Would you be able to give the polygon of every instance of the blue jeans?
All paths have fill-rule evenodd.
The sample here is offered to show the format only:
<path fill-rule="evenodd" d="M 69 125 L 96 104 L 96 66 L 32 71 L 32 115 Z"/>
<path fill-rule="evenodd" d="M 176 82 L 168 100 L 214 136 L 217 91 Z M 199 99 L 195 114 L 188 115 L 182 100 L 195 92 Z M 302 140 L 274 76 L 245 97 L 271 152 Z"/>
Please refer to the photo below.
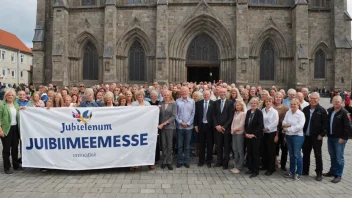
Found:
<path fill-rule="evenodd" d="M 302 175 L 303 167 L 303 162 L 301 154 L 301 151 L 304 140 L 304 136 L 292 135 L 287 135 L 285 136 L 288 150 L 290 159 L 290 170 L 291 174 L 295 174 Z"/>
<path fill-rule="evenodd" d="M 188 164 L 189 166 L 190 160 L 190 143 L 193 129 L 177 129 L 177 133 L 178 151 L 178 164 Z M 184 160 L 183 157 L 183 152 L 184 154 Z"/>
<path fill-rule="evenodd" d="M 344 166 L 344 152 L 345 146 L 347 141 L 345 140 L 343 144 L 338 143 L 339 139 L 339 138 L 328 137 L 328 151 L 330 156 L 331 162 L 331 167 L 329 172 L 335 176 L 340 177 L 341 177 L 343 172 Z"/>

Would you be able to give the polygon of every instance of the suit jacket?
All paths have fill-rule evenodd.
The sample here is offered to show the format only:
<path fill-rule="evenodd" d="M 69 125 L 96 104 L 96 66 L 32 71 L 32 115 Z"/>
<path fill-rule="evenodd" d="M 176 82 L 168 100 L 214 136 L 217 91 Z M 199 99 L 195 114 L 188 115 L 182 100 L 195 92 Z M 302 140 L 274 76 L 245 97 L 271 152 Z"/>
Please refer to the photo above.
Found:
<path fill-rule="evenodd" d="M 249 119 L 251 114 L 251 110 L 248 110 L 246 115 L 245 124 L 245 133 L 248 134 L 254 134 L 258 139 L 261 138 L 262 138 L 263 134 L 264 125 L 263 120 L 263 114 L 261 110 L 257 109 L 256 109 L 252 120 L 250 124 L 249 123 Z"/>
<path fill-rule="evenodd" d="M 196 126 L 201 127 L 202 121 L 203 123 L 204 105 L 204 99 L 197 102 L 196 101 L 195 108 L 194 126 Z M 208 124 L 212 127 L 213 117 L 213 115 L 214 101 L 210 100 L 208 101 L 208 105 L 207 116 L 206 114 Z"/>
<path fill-rule="evenodd" d="M 308 127 L 309 121 L 311 122 L 310 125 L 310 132 L 309 130 L 310 135 L 316 135 L 316 136 L 320 135 L 323 137 L 324 137 L 329 129 L 328 128 L 329 122 L 329 118 L 326 110 L 318 104 L 315 108 L 314 113 L 313 111 L 311 119 L 310 117 L 310 111 L 311 107 L 310 105 L 304 108 L 303 111 L 306 120 L 305 122 L 304 129 L 303 127 L 304 134 L 306 134 Z"/>
<path fill-rule="evenodd" d="M 215 127 L 219 125 L 225 128 L 225 130 L 230 130 L 231 128 L 231 124 L 233 119 L 234 113 L 234 106 L 233 106 L 231 101 L 227 99 L 226 100 L 224 106 L 222 114 L 221 111 L 221 99 L 218 100 L 214 102 L 213 115 L 213 127 Z"/>
<path fill-rule="evenodd" d="M 11 119 L 12 121 L 11 111 L 9 106 L 6 101 L 4 101 L 0 103 L 0 124 L 2 127 L 3 133 L 4 131 L 5 136 L 7 136 L 10 130 L 11 126 Z M 19 126 L 20 117 L 19 114 L 19 107 L 18 103 L 14 101 L 14 106 L 16 109 L 16 117 L 17 125 Z M 21 127 L 18 127 L 18 131 L 20 128 Z"/>
<path fill-rule="evenodd" d="M 176 117 L 176 104 L 175 102 L 171 103 L 170 102 L 165 110 L 165 101 L 164 103 L 163 101 L 159 103 L 160 107 L 159 118 L 159 124 L 161 124 L 168 120 L 169 122 L 170 123 L 166 125 L 162 128 L 165 129 L 176 129 L 175 121 Z"/>
<path fill-rule="evenodd" d="M 328 109 L 329 119 L 329 124 L 328 137 L 343 138 L 341 139 L 347 140 L 352 133 L 352 129 L 351 128 L 349 119 L 347 114 L 348 112 L 343 108 L 337 112 L 335 114 L 333 119 L 332 128 L 332 135 L 330 135 L 330 122 L 332 114 L 332 113 L 334 110 L 333 106 L 332 108 Z"/>

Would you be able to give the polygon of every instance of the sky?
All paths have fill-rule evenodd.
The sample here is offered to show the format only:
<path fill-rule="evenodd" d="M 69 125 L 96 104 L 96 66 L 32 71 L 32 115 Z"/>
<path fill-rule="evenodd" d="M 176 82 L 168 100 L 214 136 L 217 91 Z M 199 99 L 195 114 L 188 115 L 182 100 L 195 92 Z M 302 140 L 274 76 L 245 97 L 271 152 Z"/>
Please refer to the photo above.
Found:
<path fill-rule="evenodd" d="M 0 0 L 1 4 L 0 9 L 0 29 L 10 32 L 18 36 L 28 47 L 32 48 L 32 40 L 34 35 L 34 31 L 36 20 L 36 12 L 37 0 Z M 347 0 L 348 10 L 352 17 L 352 0 Z"/>

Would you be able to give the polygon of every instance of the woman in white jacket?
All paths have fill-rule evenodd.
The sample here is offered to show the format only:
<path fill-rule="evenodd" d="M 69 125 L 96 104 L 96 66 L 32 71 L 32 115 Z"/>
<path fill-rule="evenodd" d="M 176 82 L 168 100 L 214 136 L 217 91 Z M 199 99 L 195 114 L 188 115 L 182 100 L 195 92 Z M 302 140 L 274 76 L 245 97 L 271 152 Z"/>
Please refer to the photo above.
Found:
<path fill-rule="evenodd" d="M 291 100 L 290 107 L 292 108 L 287 112 L 284 119 L 283 124 L 284 131 L 286 135 L 285 137 L 287 145 L 290 158 L 290 171 L 284 176 L 289 178 L 290 177 L 296 180 L 299 180 L 302 173 L 303 161 L 302 162 L 301 150 L 304 140 L 303 128 L 305 123 L 305 117 L 303 113 L 300 109 L 300 103 L 298 99 L 295 98 Z"/>

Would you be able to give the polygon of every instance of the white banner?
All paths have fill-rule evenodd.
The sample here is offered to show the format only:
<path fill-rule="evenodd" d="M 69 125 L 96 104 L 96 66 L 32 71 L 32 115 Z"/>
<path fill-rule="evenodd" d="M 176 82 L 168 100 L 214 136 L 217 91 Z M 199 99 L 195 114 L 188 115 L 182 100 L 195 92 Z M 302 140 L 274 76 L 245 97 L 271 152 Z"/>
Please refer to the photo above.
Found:
<path fill-rule="evenodd" d="M 49 109 L 43 108 L 29 108 L 20 111 L 20 129 L 22 145 L 22 163 L 23 167 L 76 170 L 96 169 L 150 165 L 154 165 L 157 134 L 157 130 L 159 114 L 159 108 L 155 106 L 148 107 L 85 108 L 53 108 Z"/>

